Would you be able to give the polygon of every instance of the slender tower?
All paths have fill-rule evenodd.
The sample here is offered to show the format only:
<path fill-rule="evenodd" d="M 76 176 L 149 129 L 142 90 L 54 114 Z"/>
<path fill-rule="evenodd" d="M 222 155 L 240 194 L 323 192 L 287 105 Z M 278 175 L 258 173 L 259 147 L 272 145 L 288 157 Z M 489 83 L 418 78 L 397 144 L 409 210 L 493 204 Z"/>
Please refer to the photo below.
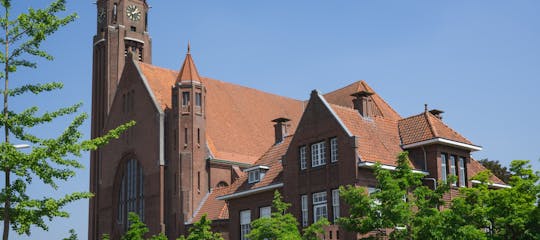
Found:
<path fill-rule="evenodd" d="M 96 138 L 103 134 L 104 127 L 125 63 L 125 57 L 130 49 L 137 56 L 139 61 L 151 63 L 151 39 L 147 31 L 148 23 L 148 13 L 149 7 L 146 0 L 97 0 L 97 20 L 96 34 L 93 39 L 92 91 L 91 137 Z M 91 152 L 90 167 L 90 191 L 96 196 L 90 200 L 89 213 L 89 231 L 88 239 L 98 239 L 100 231 L 97 223 L 100 217 L 99 210 L 99 189 L 101 174 L 101 155 L 99 150 Z"/>

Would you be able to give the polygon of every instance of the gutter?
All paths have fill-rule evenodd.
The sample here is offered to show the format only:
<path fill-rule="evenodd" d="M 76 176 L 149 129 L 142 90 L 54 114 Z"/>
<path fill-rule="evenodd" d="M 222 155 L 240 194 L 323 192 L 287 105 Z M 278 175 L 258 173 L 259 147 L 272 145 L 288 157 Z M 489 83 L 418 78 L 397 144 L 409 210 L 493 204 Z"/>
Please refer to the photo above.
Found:
<path fill-rule="evenodd" d="M 491 186 L 497 188 L 513 188 L 510 186 L 505 184 L 491 183 L 487 183 L 488 186 Z M 480 181 L 476 180 L 472 180 L 470 181 L 474 184 L 484 184 Z"/>
<path fill-rule="evenodd" d="M 482 147 L 465 143 L 463 143 L 443 138 L 434 138 L 432 139 L 431 139 L 415 143 L 402 145 L 402 149 L 407 149 L 426 145 L 438 143 L 446 145 L 448 145 L 460 148 L 468 149 L 472 151 L 478 151 L 482 150 Z"/>
<path fill-rule="evenodd" d="M 368 168 L 374 168 L 376 164 L 377 163 L 369 162 L 359 162 L 358 165 L 359 167 Z M 381 168 L 384 169 L 394 171 L 396 170 L 396 167 L 394 166 L 381 164 Z M 429 176 L 429 172 L 418 170 L 413 169 L 412 172 L 415 173 L 419 173 L 427 176 L 428 174 Z"/>
<path fill-rule="evenodd" d="M 219 200 L 228 200 L 242 197 L 254 194 L 271 190 L 283 187 L 284 184 L 282 183 L 277 183 L 279 184 L 268 185 L 268 186 L 252 189 L 245 191 L 234 193 L 217 197 L 216 199 Z"/>

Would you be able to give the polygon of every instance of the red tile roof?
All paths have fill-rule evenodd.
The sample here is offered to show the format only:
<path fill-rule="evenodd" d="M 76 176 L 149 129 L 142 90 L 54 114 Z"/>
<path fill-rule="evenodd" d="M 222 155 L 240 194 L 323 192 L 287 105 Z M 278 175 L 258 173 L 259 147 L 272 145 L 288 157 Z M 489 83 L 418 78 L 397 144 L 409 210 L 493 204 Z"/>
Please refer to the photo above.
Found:
<path fill-rule="evenodd" d="M 290 133 L 294 132 L 304 108 L 302 101 L 280 96 L 241 86 L 209 78 L 201 77 L 207 90 L 206 101 L 207 144 L 214 158 L 242 163 L 253 164 L 274 142 L 274 129 L 271 120 L 281 117 L 285 117 L 291 119 Z M 144 63 L 138 62 L 140 68 L 159 104 L 163 110 L 171 107 L 171 90 L 178 76 L 178 72 Z"/>
<path fill-rule="evenodd" d="M 469 179 L 475 176 L 479 172 L 487 170 L 482 164 L 475 160 L 471 158 L 470 164 L 468 164 L 467 169 L 467 175 Z M 494 182 L 493 183 L 506 185 L 508 185 L 494 175 L 493 175 L 490 177 L 490 181 Z"/>
<path fill-rule="evenodd" d="M 270 168 L 266 173 L 264 177 L 258 182 L 252 184 L 248 183 L 248 174 L 245 174 L 230 186 L 227 194 L 232 194 L 255 189 L 279 183 L 282 183 L 282 171 L 283 169 L 281 161 L 282 157 L 286 152 L 289 146 L 293 136 L 288 136 L 280 143 L 273 145 L 260 159 L 256 161 L 255 165 L 260 166 L 266 166 Z"/>
<path fill-rule="evenodd" d="M 394 166 L 396 165 L 396 159 L 399 153 L 403 151 L 400 146 L 399 134 L 397 127 L 397 121 L 392 119 L 382 118 L 377 117 L 369 119 L 364 119 L 357 110 L 333 104 L 329 104 L 347 128 L 353 135 L 358 137 L 358 153 L 362 161 L 371 162 L 379 162 L 382 164 Z"/>
<path fill-rule="evenodd" d="M 403 119 L 399 121 L 399 129 L 401 140 L 403 145 L 419 142 L 436 138 L 443 138 L 454 141 L 468 144 L 473 145 L 473 143 L 449 127 L 445 124 L 438 118 L 426 110 L 425 112 L 420 114 Z"/>
<path fill-rule="evenodd" d="M 207 219 L 214 220 L 225 219 L 229 218 L 228 212 L 228 207 L 225 201 L 221 200 L 217 200 L 216 198 L 228 192 L 228 187 L 223 187 L 221 188 L 216 188 L 211 191 L 208 195 L 206 199 L 202 204 L 199 210 L 195 213 L 195 217 L 189 221 L 192 223 L 198 221 L 205 214 L 207 214 Z"/>
<path fill-rule="evenodd" d="M 350 95 L 362 91 L 368 92 L 375 93 L 369 97 L 373 100 L 376 110 L 383 117 L 387 119 L 396 120 L 401 119 L 400 115 L 393 109 L 363 80 L 351 84 L 340 89 L 324 94 L 324 98 L 330 103 L 350 108 L 353 109 L 353 101 L 354 97 Z"/>
<path fill-rule="evenodd" d="M 185 59 L 177 78 L 176 82 L 189 81 L 194 81 L 201 82 L 201 79 L 198 72 L 190 53 L 188 49 L 188 52 Z"/>

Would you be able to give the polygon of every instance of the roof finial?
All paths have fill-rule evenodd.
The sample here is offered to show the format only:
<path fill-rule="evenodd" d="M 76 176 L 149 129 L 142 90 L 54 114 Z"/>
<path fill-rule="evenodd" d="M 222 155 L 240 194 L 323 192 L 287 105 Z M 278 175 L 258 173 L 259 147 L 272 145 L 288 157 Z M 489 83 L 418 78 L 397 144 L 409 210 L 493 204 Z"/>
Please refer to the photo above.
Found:
<path fill-rule="evenodd" d="M 188 39 L 187 50 L 187 54 L 190 54 L 190 42 Z"/>
<path fill-rule="evenodd" d="M 426 113 L 428 110 L 428 104 L 424 104 L 425 110 Z"/>

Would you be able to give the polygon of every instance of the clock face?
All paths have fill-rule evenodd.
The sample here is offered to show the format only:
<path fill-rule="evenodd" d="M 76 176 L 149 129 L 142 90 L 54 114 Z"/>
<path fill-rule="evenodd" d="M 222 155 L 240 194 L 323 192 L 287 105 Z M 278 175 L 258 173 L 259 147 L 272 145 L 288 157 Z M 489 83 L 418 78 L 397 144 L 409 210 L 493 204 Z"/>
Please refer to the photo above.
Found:
<path fill-rule="evenodd" d="M 128 18 L 133 21 L 139 21 L 141 18 L 141 12 L 138 7 L 134 5 L 131 5 L 127 7 L 126 12 Z"/>
<path fill-rule="evenodd" d="M 105 18 L 106 12 L 104 8 L 100 8 L 98 11 L 97 22 L 100 23 L 104 22 Z"/>

